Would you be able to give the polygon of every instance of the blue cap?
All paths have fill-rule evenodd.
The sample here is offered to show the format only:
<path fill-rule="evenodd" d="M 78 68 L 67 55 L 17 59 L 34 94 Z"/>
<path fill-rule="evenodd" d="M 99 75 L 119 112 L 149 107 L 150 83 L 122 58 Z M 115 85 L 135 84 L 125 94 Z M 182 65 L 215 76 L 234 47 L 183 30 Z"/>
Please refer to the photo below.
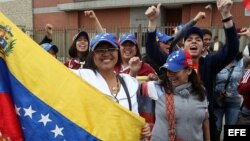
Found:
<path fill-rule="evenodd" d="M 164 33 L 163 33 L 159 31 L 157 31 L 156 34 L 157 38 L 159 42 L 164 42 L 165 43 L 174 39 L 174 37 L 173 36 L 169 36 Z"/>
<path fill-rule="evenodd" d="M 56 54 L 58 51 L 58 47 L 55 45 L 53 45 L 49 43 L 45 43 L 40 45 L 44 48 L 42 49 L 46 49 L 44 50 L 49 51 L 51 48 Z"/>
<path fill-rule="evenodd" d="M 91 50 L 93 51 L 98 44 L 102 42 L 106 42 L 110 43 L 113 47 L 118 48 L 119 45 L 117 39 L 115 35 L 110 33 L 100 33 L 98 34 L 91 40 L 90 45 Z"/>
<path fill-rule="evenodd" d="M 179 51 L 175 51 L 170 54 L 165 64 L 161 67 L 159 68 L 164 68 L 173 72 L 177 72 L 186 67 L 192 67 L 193 65 L 192 58 L 189 52 L 185 50 L 177 50 Z"/>
<path fill-rule="evenodd" d="M 120 37 L 120 41 L 119 39 L 120 43 L 121 44 L 122 44 L 126 41 L 130 41 L 136 45 L 138 44 L 137 41 L 136 37 L 130 33 L 124 33 L 126 34 L 122 34 Z"/>
<path fill-rule="evenodd" d="M 197 27 L 191 27 L 191 28 L 187 30 L 187 31 L 184 35 L 184 40 L 185 42 L 187 38 L 192 34 L 197 34 L 203 41 L 203 33 L 201 29 Z"/>

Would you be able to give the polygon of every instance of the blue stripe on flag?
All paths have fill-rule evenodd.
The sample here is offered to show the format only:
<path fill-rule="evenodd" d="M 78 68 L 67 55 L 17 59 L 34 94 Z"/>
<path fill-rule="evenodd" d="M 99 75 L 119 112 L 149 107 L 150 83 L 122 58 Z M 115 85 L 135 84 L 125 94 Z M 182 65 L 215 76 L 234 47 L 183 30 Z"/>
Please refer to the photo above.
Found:
<path fill-rule="evenodd" d="M 1 74 L 9 74 L 9 78 L 11 86 L 12 94 L 13 102 L 14 100 L 16 110 L 19 117 L 24 135 L 26 141 L 52 141 L 56 140 L 65 141 L 76 141 L 80 140 L 89 141 L 98 141 L 100 140 L 75 124 L 48 105 L 39 99 L 24 87 L 11 73 L 7 70 L 5 62 L 0 57 L 0 62 Z M 8 73 L 2 73 L 6 71 Z M 0 75 L 1 78 L 4 75 Z M 56 105 L 59 106 L 61 105 Z"/>
<path fill-rule="evenodd" d="M 10 88 L 8 76 L 5 74 L 8 74 L 6 67 L 6 65 L 3 61 L 1 57 L 0 59 L 0 92 L 3 92 L 10 93 Z"/>

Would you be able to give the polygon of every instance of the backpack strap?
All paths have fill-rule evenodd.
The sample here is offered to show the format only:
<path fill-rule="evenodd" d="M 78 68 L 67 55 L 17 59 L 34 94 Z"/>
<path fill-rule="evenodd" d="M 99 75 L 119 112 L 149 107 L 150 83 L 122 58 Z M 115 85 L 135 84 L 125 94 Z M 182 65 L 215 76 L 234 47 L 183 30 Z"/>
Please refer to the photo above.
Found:
<path fill-rule="evenodd" d="M 132 107 L 131 100 L 128 89 L 125 83 L 125 82 L 122 77 L 118 74 L 117 75 L 117 76 L 119 80 L 121 83 L 121 84 L 123 87 L 127 97 L 129 106 L 129 110 L 132 111 Z"/>

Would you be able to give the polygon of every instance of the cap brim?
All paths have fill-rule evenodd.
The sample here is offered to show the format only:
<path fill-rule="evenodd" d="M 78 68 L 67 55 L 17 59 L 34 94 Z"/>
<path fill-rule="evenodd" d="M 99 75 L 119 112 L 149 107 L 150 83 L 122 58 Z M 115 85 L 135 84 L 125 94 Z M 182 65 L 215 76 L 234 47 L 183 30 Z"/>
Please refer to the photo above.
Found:
<path fill-rule="evenodd" d="M 164 42 L 168 42 L 174 39 L 174 37 L 166 37 L 168 38 L 164 39 Z"/>
<path fill-rule="evenodd" d="M 166 69 L 173 72 L 177 72 L 183 69 L 184 67 L 181 65 L 176 64 L 172 63 L 168 63 L 168 64 L 169 65 L 165 64 L 159 68 L 162 69 Z"/>
<path fill-rule="evenodd" d="M 161 42 L 165 43 L 173 40 L 175 38 L 173 37 L 166 37 L 158 41 Z"/>
<path fill-rule="evenodd" d="M 51 49 L 52 45 L 46 45 L 46 46 L 42 48 L 47 51 Z"/>
<path fill-rule="evenodd" d="M 113 47 L 118 48 L 118 45 L 110 41 L 105 39 L 102 39 L 100 40 L 90 49 L 94 50 L 98 44 L 103 43 L 101 42 L 106 42 L 111 44 Z"/>
<path fill-rule="evenodd" d="M 137 45 L 137 42 L 134 41 L 129 39 L 127 39 L 120 42 L 121 46 L 125 41 L 129 41 L 136 45 Z"/>
<path fill-rule="evenodd" d="M 82 31 L 78 33 L 77 36 L 73 39 L 75 40 L 79 38 L 80 36 L 84 36 L 88 38 L 86 39 L 89 39 L 89 37 L 87 33 L 88 32 Z"/>

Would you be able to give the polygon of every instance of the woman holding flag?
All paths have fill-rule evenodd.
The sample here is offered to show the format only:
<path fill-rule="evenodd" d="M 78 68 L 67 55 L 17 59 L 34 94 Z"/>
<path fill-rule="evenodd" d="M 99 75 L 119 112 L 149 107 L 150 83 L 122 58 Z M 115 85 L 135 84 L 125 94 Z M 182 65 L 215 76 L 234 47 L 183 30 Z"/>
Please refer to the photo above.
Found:
<path fill-rule="evenodd" d="M 139 86 L 138 81 L 134 78 L 127 74 L 117 74 L 114 72 L 114 68 L 117 63 L 121 62 L 121 58 L 118 46 L 117 38 L 113 34 L 105 33 L 100 33 L 95 36 L 91 41 L 90 46 L 90 52 L 87 61 L 86 68 L 89 68 L 85 69 L 71 70 L 76 74 L 99 90 L 105 95 L 112 100 L 123 106 L 133 112 L 138 114 L 137 92 Z M 147 123 L 142 130 L 141 135 L 146 137 L 150 136 L 150 129 Z M 136 65 L 131 65 L 130 69 L 131 73 L 137 72 Z M 131 60 L 131 64 L 137 64 L 139 60 Z"/>

